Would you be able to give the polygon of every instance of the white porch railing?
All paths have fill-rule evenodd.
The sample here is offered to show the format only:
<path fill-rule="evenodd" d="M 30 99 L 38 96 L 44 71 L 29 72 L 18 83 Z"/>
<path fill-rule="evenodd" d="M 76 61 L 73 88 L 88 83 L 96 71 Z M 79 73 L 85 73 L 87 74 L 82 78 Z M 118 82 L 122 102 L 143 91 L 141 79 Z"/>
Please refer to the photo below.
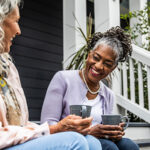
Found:
<path fill-rule="evenodd" d="M 133 45 L 133 51 L 132 56 L 128 59 L 130 60 L 126 63 L 119 64 L 117 75 L 115 78 L 118 78 L 113 81 L 113 89 L 116 93 L 116 104 L 119 109 L 118 105 L 125 109 L 126 110 L 128 110 L 138 116 L 145 121 L 150 123 L 150 52 L 147 51 L 135 45 Z"/>

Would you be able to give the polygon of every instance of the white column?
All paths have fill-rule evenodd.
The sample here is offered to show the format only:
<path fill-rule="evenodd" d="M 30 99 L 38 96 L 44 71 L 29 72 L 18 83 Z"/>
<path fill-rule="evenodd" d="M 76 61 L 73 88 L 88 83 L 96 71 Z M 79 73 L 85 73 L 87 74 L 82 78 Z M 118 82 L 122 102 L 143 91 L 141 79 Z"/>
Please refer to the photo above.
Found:
<path fill-rule="evenodd" d="M 95 31 L 98 32 L 104 32 L 114 26 L 120 26 L 120 1 L 118 0 L 94 0 L 95 16 Z M 112 89 L 114 92 L 119 94 L 121 90 L 120 83 L 121 85 L 120 78 L 120 73 L 116 68 L 115 73 L 114 77 L 113 75 L 112 84 Z M 114 113 L 121 113 L 122 109 L 116 105 L 116 100 L 114 103 Z"/>
<path fill-rule="evenodd" d="M 120 4 L 119 0 L 94 0 L 95 16 L 95 31 L 98 32 L 103 32 L 110 28 L 114 26 L 120 26 Z"/>
<path fill-rule="evenodd" d="M 64 70 L 65 69 L 70 61 L 70 58 L 68 61 L 67 59 L 70 55 L 77 51 L 85 42 L 82 36 L 79 31 L 75 30 L 79 27 L 80 24 L 80 26 L 84 32 L 85 34 L 86 32 L 86 0 L 63 0 L 63 60 L 66 61 L 63 65 Z M 75 19 L 76 16 L 77 21 Z M 79 24 L 77 23 L 78 20 Z M 75 14 L 75 18 L 74 16 Z"/>
<path fill-rule="evenodd" d="M 129 0 L 129 8 L 131 12 L 138 10 L 141 10 L 145 8 L 147 1 L 148 0 Z M 140 34 L 138 38 L 137 37 L 137 41 L 141 46 L 142 42 L 146 41 L 145 40 L 145 37 L 141 37 Z M 130 21 L 130 27 L 133 27 L 134 24 L 138 22 L 136 18 L 132 18 Z"/>

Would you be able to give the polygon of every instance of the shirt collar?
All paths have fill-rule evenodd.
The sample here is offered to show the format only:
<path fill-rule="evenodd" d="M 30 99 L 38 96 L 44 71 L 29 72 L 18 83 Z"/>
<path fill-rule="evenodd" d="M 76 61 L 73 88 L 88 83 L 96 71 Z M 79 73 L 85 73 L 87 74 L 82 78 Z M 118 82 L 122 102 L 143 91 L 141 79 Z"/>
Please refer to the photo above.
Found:
<path fill-rule="evenodd" d="M 104 90 L 104 84 L 101 80 L 100 83 L 100 88 L 99 95 L 105 98 L 106 98 L 106 96 Z"/>
<path fill-rule="evenodd" d="M 11 61 L 11 59 L 8 53 L 4 53 L 0 54 L 0 76 L 5 77 L 3 78 L 7 78 L 10 70 L 9 65 L 9 61 Z"/>

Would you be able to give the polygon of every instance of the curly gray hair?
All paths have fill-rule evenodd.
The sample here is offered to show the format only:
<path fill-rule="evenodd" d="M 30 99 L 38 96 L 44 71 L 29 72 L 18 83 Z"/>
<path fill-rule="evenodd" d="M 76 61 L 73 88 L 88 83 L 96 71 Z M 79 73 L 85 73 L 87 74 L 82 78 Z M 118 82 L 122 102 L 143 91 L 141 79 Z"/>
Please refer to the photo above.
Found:
<path fill-rule="evenodd" d="M 3 43 L 4 37 L 4 32 L 2 26 L 4 19 L 6 18 L 9 13 L 11 13 L 16 6 L 17 4 L 19 6 L 21 2 L 21 0 L 0 0 L 0 53 L 3 53 L 4 51 L 4 47 Z"/>
<path fill-rule="evenodd" d="M 92 37 L 88 42 L 88 49 L 93 49 L 93 50 L 97 48 L 100 44 L 105 44 L 110 46 L 117 54 L 118 55 L 116 59 L 116 63 L 120 62 L 124 62 L 129 55 L 131 55 L 132 51 L 131 38 L 129 34 L 125 33 L 123 29 L 121 27 L 117 26 L 116 27 L 112 27 L 112 28 L 103 33 L 99 32 L 95 33 Z"/>

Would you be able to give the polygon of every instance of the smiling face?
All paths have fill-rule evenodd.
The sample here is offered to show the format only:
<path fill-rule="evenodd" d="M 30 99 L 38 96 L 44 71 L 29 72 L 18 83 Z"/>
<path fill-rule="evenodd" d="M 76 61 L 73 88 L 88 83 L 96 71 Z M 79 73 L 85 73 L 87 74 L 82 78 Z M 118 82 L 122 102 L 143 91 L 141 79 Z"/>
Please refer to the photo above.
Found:
<path fill-rule="evenodd" d="M 13 37 L 14 39 L 16 35 L 20 35 L 21 33 L 20 28 L 18 22 L 20 18 L 19 10 L 17 6 L 16 7 L 6 18 L 3 22 L 4 38 L 4 40 L 5 52 L 9 52 L 10 51 L 10 47 L 12 44 Z"/>
<path fill-rule="evenodd" d="M 111 47 L 103 44 L 101 44 L 94 50 L 89 53 L 86 63 L 85 72 L 85 76 L 86 80 L 90 85 L 90 83 L 97 84 L 98 84 L 100 80 L 104 78 L 115 69 L 116 65 L 117 66 L 115 62 L 117 55 L 115 51 L 113 51 Z"/>

